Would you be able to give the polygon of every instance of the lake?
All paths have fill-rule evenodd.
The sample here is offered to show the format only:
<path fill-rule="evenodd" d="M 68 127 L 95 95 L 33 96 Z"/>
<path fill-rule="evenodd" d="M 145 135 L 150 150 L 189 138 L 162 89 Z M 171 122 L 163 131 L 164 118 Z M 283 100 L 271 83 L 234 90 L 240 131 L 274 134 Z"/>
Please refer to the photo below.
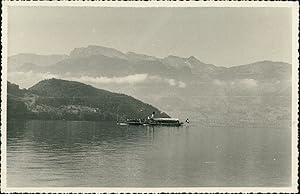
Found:
<path fill-rule="evenodd" d="M 111 122 L 57 121 L 39 121 L 35 120 L 19 121 L 14 120 L 8 122 L 7 137 L 7 187 L 14 187 L 145 187 L 166 187 L 237 186 L 249 187 L 253 186 L 270 187 L 291 186 L 291 128 L 264 128 L 214 127 L 202 126 L 200 122 L 191 122 L 190 126 L 177 127 L 118 126 Z"/>

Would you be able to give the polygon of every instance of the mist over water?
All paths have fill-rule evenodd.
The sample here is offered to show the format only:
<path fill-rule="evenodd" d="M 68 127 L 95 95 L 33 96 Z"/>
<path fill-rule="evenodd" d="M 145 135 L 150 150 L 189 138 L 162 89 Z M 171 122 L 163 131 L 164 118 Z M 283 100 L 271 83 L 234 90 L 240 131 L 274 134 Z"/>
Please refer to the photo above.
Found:
<path fill-rule="evenodd" d="M 60 121 L 45 121 L 29 120 L 21 121 L 13 120 L 8 122 L 7 137 L 7 183 L 9 187 L 125 187 L 151 187 L 168 186 L 172 187 L 199 186 L 259 186 L 266 187 L 291 186 L 291 130 L 287 128 L 253 128 L 231 127 L 210 127 L 201 125 L 201 122 L 193 121 L 189 126 L 175 127 L 119 126 L 112 122 Z"/>

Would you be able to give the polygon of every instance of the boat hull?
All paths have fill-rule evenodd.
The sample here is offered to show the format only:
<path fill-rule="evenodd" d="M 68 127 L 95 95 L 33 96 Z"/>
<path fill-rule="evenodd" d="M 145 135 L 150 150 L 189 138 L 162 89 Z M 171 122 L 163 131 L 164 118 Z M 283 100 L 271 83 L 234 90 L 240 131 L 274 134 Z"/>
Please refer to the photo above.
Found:
<path fill-rule="evenodd" d="M 139 123 L 125 122 L 121 122 L 117 124 L 120 125 L 124 125 L 124 126 L 128 125 L 141 126 L 141 125 L 144 126 L 163 126 L 178 127 L 183 125 L 183 123 L 145 123 L 147 122 L 143 123 Z"/>
<path fill-rule="evenodd" d="M 171 124 L 162 123 L 164 124 L 149 124 L 147 125 L 154 126 L 164 126 L 175 127 L 173 126 L 178 127 L 183 125 L 181 124 L 175 124 L 169 123 Z"/>
<path fill-rule="evenodd" d="M 120 125 L 136 125 L 153 126 L 173 126 L 178 127 L 183 125 L 183 122 L 181 122 L 177 119 L 167 118 L 158 118 L 154 119 L 145 120 L 137 119 L 129 119 L 126 121 L 117 123 Z"/>

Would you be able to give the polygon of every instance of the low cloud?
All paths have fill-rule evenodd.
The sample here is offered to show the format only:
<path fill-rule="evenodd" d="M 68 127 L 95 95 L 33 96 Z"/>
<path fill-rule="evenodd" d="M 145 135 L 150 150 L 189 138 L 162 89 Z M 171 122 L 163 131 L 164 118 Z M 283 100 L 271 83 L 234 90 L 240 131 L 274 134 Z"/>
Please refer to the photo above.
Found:
<path fill-rule="evenodd" d="M 213 79 L 213 84 L 218 86 L 235 87 L 253 88 L 257 87 L 258 85 L 258 81 L 257 81 L 253 79 L 239 79 L 232 81 L 226 81 L 215 79 L 214 81 Z"/>
<path fill-rule="evenodd" d="M 180 81 L 179 80 L 178 85 L 180 88 L 185 88 L 186 86 L 186 84 L 184 82 Z"/>
<path fill-rule="evenodd" d="M 176 86 L 177 84 L 175 80 L 173 79 L 166 79 L 166 80 L 170 86 Z"/>
<path fill-rule="evenodd" d="M 172 78 L 165 78 L 158 76 L 151 76 L 147 74 L 136 74 L 120 77 L 108 77 L 100 76 L 102 77 L 82 76 L 78 76 L 80 77 L 73 76 L 69 73 L 62 75 L 53 74 L 49 73 L 37 73 L 30 71 L 26 72 L 8 72 L 8 80 L 19 85 L 23 88 L 27 88 L 32 86 L 38 82 L 45 79 L 49 79 L 53 78 L 62 79 L 81 82 L 91 84 L 139 84 L 153 82 L 164 83 L 169 85 L 173 87 L 185 88 L 186 84 L 182 81 L 176 80 Z"/>
<path fill-rule="evenodd" d="M 224 81 L 220 81 L 222 80 L 215 79 L 213 82 L 214 85 L 222 86 L 228 84 Z"/>
<path fill-rule="evenodd" d="M 185 88 L 186 87 L 186 83 L 185 83 L 182 81 L 178 81 L 174 79 L 171 79 L 165 78 L 162 80 L 165 80 L 163 81 L 167 83 L 171 86 L 173 86 L 181 88 Z"/>
<path fill-rule="evenodd" d="M 133 74 L 135 75 L 130 75 L 122 77 L 110 77 L 112 78 L 106 77 L 98 77 L 82 76 L 78 78 L 79 77 L 70 77 L 69 79 L 71 80 L 83 82 L 91 82 L 101 84 L 135 84 L 144 82 L 147 79 L 148 75 L 146 74 Z"/>
<path fill-rule="evenodd" d="M 250 88 L 257 87 L 257 81 L 253 79 L 241 79 L 240 81 L 239 79 L 240 84 L 244 85 L 246 87 Z"/>
<path fill-rule="evenodd" d="M 163 78 L 159 76 L 149 76 L 149 79 L 152 81 L 167 83 L 168 85 L 181 88 L 185 88 L 186 87 L 186 83 L 183 82 L 183 81 L 172 79 L 174 78 Z"/>
<path fill-rule="evenodd" d="M 159 76 L 150 76 L 147 74 L 133 74 L 135 75 L 130 75 L 122 77 L 92 77 L 88 76 L 74 77 L 64 78 L 70 80 L 83 82 L 87 82 L 101 84 L 137 84 L 149 82 L 153 82 L 154 81 L 160 83 L 166 83 L 171 86 L 183 88 L 187 87 L 186 86 L 185 82 L 180 81 L 170 78 L 163 78 Z"/>

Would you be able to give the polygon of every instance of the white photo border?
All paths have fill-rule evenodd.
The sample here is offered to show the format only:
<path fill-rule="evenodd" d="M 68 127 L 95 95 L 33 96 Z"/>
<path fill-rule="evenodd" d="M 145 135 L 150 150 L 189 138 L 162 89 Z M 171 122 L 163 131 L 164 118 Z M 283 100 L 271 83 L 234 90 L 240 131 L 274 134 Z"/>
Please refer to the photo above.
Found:
<path fill-rule="evenodd" d="M 94 192 L 109 193 L 115 192 L 144 193 L 152 192 L 156 193 L 161 192 L 200 192 L 212 193 L 217 192 L 240 193 L 258 192 L 267 193 L 297 193 L 298 183 L 298 109 L 299 111 L 298 102 L 298 87 L 299 77 L 298 73 L 299 61 L 299 55 L 298 51 L 299 45 L 298 39 L 299 29 L 299 2 L 271 1 L 212 1 L 199 2 L 173 1 L 117 1 L 2 1 L 2 13 L 1 22 L 2 20 L 1 43 L 2 46 L 1 61 L 2 66 L 1 73 L 1 191 L 7 193 L 19 192 L 42 193 L 90 193 Z M 157 188 L 117 187 L 35 187 L 7 187 L 6 176 L 6 136 L 7 128 L 6 123 L 7 117 L 6 113 L 7 99 L 7 50 L 8 46 L 7 37 L 7 26 L 8 6 L 28 6 L 83 7 L 135 7 L 139 8 L 154 7 L 282 7 L 291 8 L 292 14 L 292 55 L 292 121 L 291 125 L 292 131 L 292 178 L 291 176 L 292 183 L 290 187 L 161 187 Z"/>

